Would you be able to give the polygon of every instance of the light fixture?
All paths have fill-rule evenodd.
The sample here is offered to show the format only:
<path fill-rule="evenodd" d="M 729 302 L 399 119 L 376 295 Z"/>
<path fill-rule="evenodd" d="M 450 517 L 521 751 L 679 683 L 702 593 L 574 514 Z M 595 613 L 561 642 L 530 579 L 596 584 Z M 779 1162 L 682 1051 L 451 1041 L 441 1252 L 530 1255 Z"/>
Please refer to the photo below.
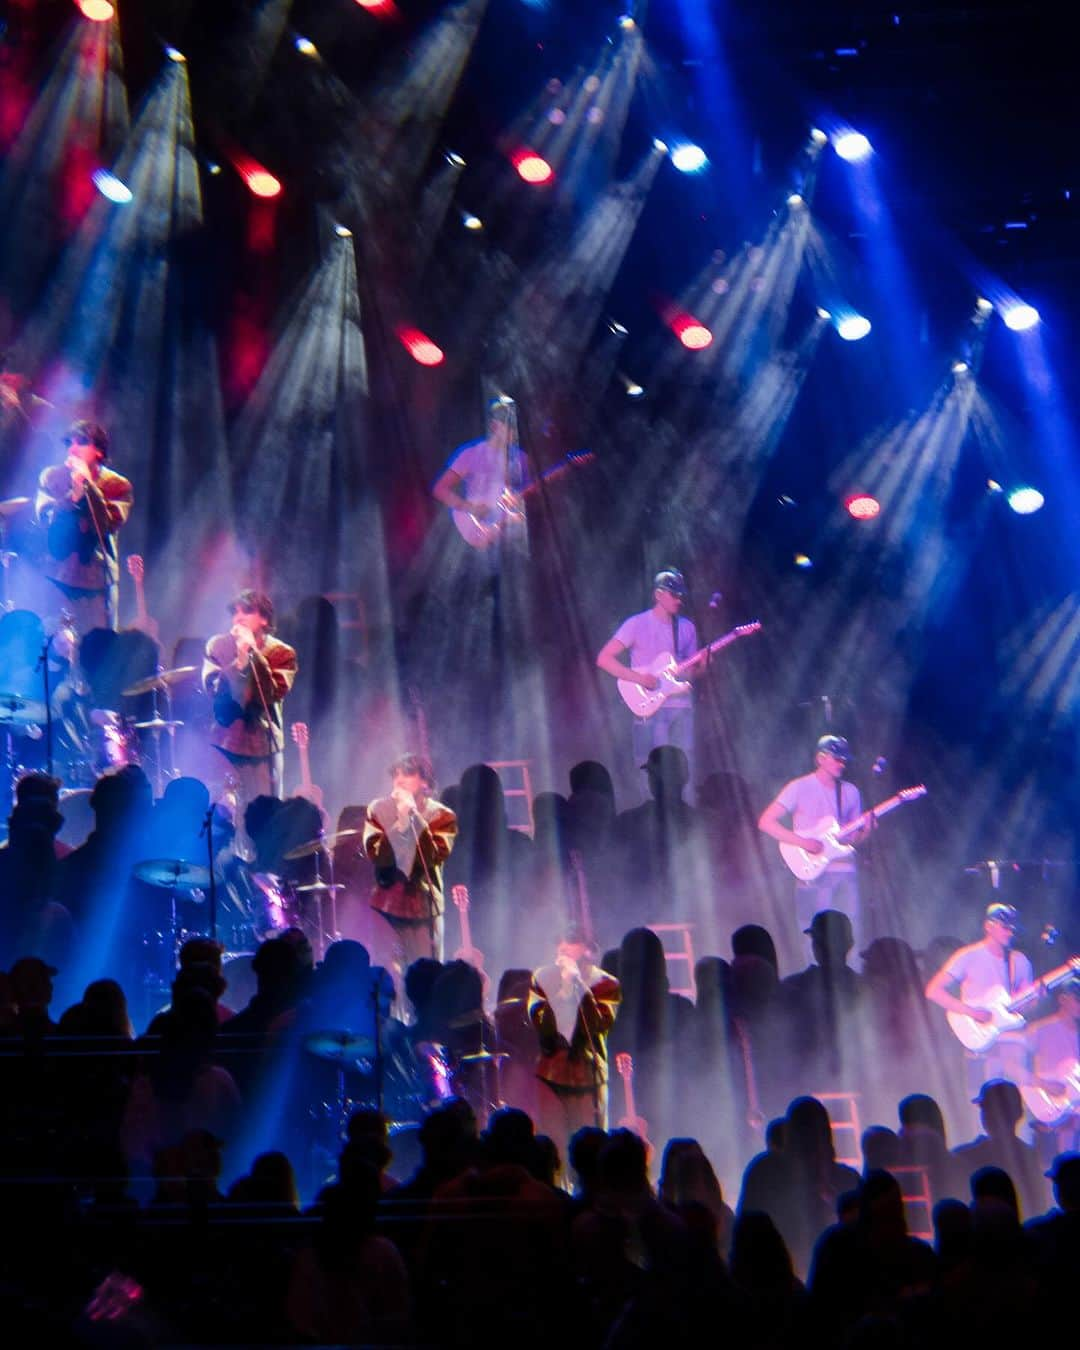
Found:
<path fill-rule="evenodd" d="M 314 42 L 302 35 L 297 35 L 294 41 L 294 46 L 297 52 L 305 56 L 314 57 L 318 55 L 318 50 Z"/>
<path fill-rule="evenodd" d="M 870 520 L 875 518 L 880 514 L 881 508 L 880 502 L 871 494 L 864 492 L 856 492 L 849 495 L 844 501 L 845 509 L 852 518 L 858 520 Z"/>
<path fill-rule="evenodd" d="M 1033 514 L 1041 509 L 1045 501 L 1044 495 L 1038 489 L 1024 484 L 1010 490 L 1007 496 L 1008 505 L 1016 514 L 1023 515 Z"/>
<path fill-rule="evenodd" d="M 659 153 L 664 154 L 668 154 L 669 146 L 665 141 L 658 137 L 653 139 L 653 149 Z"/>
<path fill-rule="evenodd" d="M 992 312 L 994 308 L 993 303 L 986 298 L 981 296 L 976 299 L 975 305 L 977 312 L 981 314 L 988 314 Z"/>
<path fill-rule="evenodd" d="M 466 161 L 461 155 L 454 151 L 447 151 L 444 156 L 447 162 L 452 166 L 460 169 L 466 167 Z"/>
<path fill-rule="evenodd" d="M 850 342 L 861 340 L 870 333 L 872 326 L 870 320 L 864 316 L 856 314 L 849 314 L 837 321 L 835 329 L 842 340 Z"/>
<path fill-rule="evenodd" d="M 76 0 L 77 6 L 85 18 L 97 22 L 105 22 L 113 18 L 115 11 L 115 7 L 111 0 Z"/>
<path fill-rule="evenodd" d="M 164 49 L 165 54 L 170 61 L 179 64 L 186 64 L 187 59 L 185 55 L 176 48 L 170 45 L 166 45 Z"/>
<path fill-rule="evenodd" d="M 626 386 L 626 394 L 628 398 L 636 400 L 642 398 L 645 392 L 644 387 L 635 381 L 631 381 Z"/>
<path fill-rule="evenodd" d="M 476 215 L 468 211 L 462 211 L 462 223 L 464 228 L 471 231 L 479 231 L 483 229 L 483 221 Z"/>
<path fill-rule="evenodd" d="M 349 239 L 353 237 L 353 232 L 346 225 L 338 223 L 334 228 L 335 235 L 342 239 Z"/>
<path fill-rule="evenodd" d="M 91 173 L 91 180 L 98 191 L 108 200 L 116 204 L 129 204 L 133 199 L 132 190 L 116 176 L 106 169 L 100 168 Z"/>
<path fill-rule="evenodd" d="M 1040 321 L 1040 316 L 1038 310 L 1027 304 L 1018 302 L 1003 307 L 1001 312 L 1004 323 L 1013 332 L 1025 332 L 1035 327 Z"/>
<path fill-rule="evenodd" d="M 550 181 L 553 176 L 553 170 L 548 161 L 534 151 L 524 148 L 515 152 L 511 159 L 515 168 L 522 180 L 530 184 L 539 185 Z"/>
<path fill-rule="evenodd" d="M 794 566 L 800 569 L 805 570 L 811 569 L 813 565 L 812 560 L 807 554 L 800 552 L 795 552 L 793 559 Z"/>
<path fill-rule="evenodd" d="M 703 170 L 708 163 L 708 159 L 704 151 L 701 147 L 691 143 L 683 143 L 671 150 L 670 155 L 673 166 L 682 173 L 697 173 Z"/>
<path fill-rule="evenodd" d="M 800 193 L 793 192 L 786 198 L 787 204 L 790 208 L 797 208 L 805 205 L 804 199 Z"/>
<path fill-rule="evenodd" d="M 822 146 L 826 144 L 828 140 L 827 134 L 821 128 L 813 128 L 810 133 L 810 139 L 813 144 L 817 146 Z"/>
<path fill-rule="evenodd" d="M 622 324 L 613 318 L 608 320 L 608 328 L 614 335 L 624 336 L 628 335 L 628 329 Z"/>
<path fill-rule="evenodd" d="M 953 362 L 951 369 L 953 374 L 962 374 L 968 372 L 970 368 L 967 362 L 961 359 Z"/>
<path fill-rule="evenodd" d="M 832 142 L 834 149 L 839 157 L 850 163 L 856 163 L 865 160 L 872 152 L 872 147 L 867 137 L 862 133 L 852 130 L 835 135 Z"/>

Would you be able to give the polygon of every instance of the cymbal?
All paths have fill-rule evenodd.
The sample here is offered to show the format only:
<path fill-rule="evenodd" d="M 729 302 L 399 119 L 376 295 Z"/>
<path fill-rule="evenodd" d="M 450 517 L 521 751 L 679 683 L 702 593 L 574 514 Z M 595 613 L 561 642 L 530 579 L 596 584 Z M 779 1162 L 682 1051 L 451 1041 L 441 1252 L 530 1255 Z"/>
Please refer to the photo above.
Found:
<path fill-rule="evenodd" d="M 320 881 L 294 887 L 295 894 L 300 894 L 314 892 L 332 893 L 346 889 L 343 884 L 331 884 Z"/>
<path fill-rule="evenodd" d="M 497 1062 L 506 1059 L 510 1057 L 509 1052 L 498 1052 L 483 1051 L 472 1054 L 464 1055 L 460 1057 L 460 1063 L 478 1063 Z"/>
<path fill-rule="evenodd" d="M 4 519 L 16 514 L 30 504 L 30 497 L 16 497 L 0 501 L 0 519 Z"/>
<path fill-rule="evenodd" d="M 134 875 L 148 884 L 171 889 L 198 889 L 210 886 L 211 875 L 208 867 L 177 859 L 155 859 L 138 862 L 133 868 Z"/>
<path fill-rule="evenodd" d="M 46 709 L 44 703 L 13 693 L 1 693 L 0 698 L 0 725 L 30 725 L 46 722 Z"/>
<path fill-rule="evenodd" d="M 151 720 L 142 722 L 136 722 L 132 724 L 135 729 L 141 730 L 145 729 L 154 731 L 169 730 L 185 726 L 185 722 L 177 720 L 167 720 L 159 718 L 155 718 Z"/>
<path fill-rule="evenodd" d="M 285 860 L 296 860 L 336 846 L 339 841 L 362 834 L 359 829 L 347 829 L 331 834 L 321 835 L 295 847 L 283 855 Z"/>
<path fill-rule="evenodd" d="M 198 667 L 192 666 L 186 666 L 164 671 L 136 682 L 122 691 L 123 697 L 133 697 L 156 690 L 162 690 L 173 684 L 181 681 L 189 675 L 196 673 Z"/>
<path fill-rule="evenodd" d="M 304 1044 L 309 1053 L 328 1062 L 346 1066 L 354 1065 L 359 1060 L 374 1057 L 376 1049 L 374 1038 L 347 1030 L 339 1031 L 320 1031 L 309 1034 L 305 1039 Z"/>

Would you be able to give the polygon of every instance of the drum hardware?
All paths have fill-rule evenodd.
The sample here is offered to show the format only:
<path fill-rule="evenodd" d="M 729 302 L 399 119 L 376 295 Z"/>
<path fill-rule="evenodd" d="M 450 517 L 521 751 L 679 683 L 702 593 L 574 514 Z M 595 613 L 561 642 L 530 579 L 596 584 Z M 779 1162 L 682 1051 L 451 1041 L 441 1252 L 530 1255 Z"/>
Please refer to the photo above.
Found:
<path fill-rule="evenodd" d="M 47 711 L 44 703 L 15 693 L 0 693 L 0 727 L 41 725 L 47 720 Z"/>
<path fill-rule="evenodd" d="M 10 565 L 18 556 L 17 552 L 6 547 L 7 523 L 9 518 L 18 514 L 30 505 L 30 497 L 17 497 L 0 501 L 0 612 L 9 611 L 14 607 L 8 595 L 9 583 L 8 576 Z"/>
<path fill-rule="evenodd" d="M 173 718 L 172 686 L 195 672 L 196 667 L 190 666 L 166 670 L 159 668 L 154 676 L 145 678 L 123 690 L 123 697 L 136 697 L 145 693 L 152 693 L 152 714 L 149 720 L 133 724 L 137 729 L 150 731 L 154 738 L 154 778 L 155 794 L 159 799 L 163 794 L 163 778 L 174 779 L 179 776 L 176 766 L 175 747 L 175 732 L 185 724 Z M 164 765 L 161 748 L 161 734 L 164 729 L 168 735 L 168 766 Z M 166 696 L 166 716 L 162 718 L 157 699 L 162 691 Z"/>
<path fill-rule="evenodd" d="M 378 1033 L 378 1020 L 376 1014 L 376 1035 L 370 1036 L 349 1030 L 312 1032 L 304 1038 L 304 1046 L 308 1053 L 335 1066 L 337 1082 L 334 1108 L 336 1116 L 336 1133 L 340 1142 L 346 1141 L 348 1120 L 354 1104 L 346 1094 L 346 1069 L 352 1069 L 367 1072 L 374 1068 L 377 1084 L 381 1085 L 381 1040 Z M 381 1111 L 381 1086 L 378 1090 L 379 1107 Z"/>
<path fill-rule="evenodd" d="M 315 860 L 315 881 L 295 888 L 296 895 L 310 893 L 316 897 L 316 920 L 318 927 L 316 946 L 316 954 L 320 961 L 325 954 L 326 946 L 338 939 L 340 935 L 337 922 L 336 893 L 346 887 L 333 883 L 333 848 L 339 840 L 359 835 L 362 831 L 351 829 L 327 835 L 321 835 L 293 848 L 284 854 L 284 860 L 291 861 L 313 856 Z M 323 906 L 323 896 L 329 896 L 329 929 L 327 926 Z M 324 881 L 321 871 L 324 854 L 329 868 L 329 881 Z"/>
<path fill-rule="evenodd" d="M 180 859 L 149 859 L 135 864 L 131 871 L 137 879 L 151 886 L 167 890 L 169 895 L 169 922 L 167 932 L 156 934 L 168 946 L 170 971 L 174 970 L 178 953 L 184 939 L 192 935 L 181 926 L 177 909 L 179 898 L 196 905 L 205 902 L 205 889 L 213 885 L 214 879 L 209 868 Z"/>
<path fill-rule="evenodd" d="M 362 834 L 361 830 L 353 828 L 319 836 L 295 847 L 283 855 L 285 861 L 293 861 L 335 848 L 339 841 Z"/>

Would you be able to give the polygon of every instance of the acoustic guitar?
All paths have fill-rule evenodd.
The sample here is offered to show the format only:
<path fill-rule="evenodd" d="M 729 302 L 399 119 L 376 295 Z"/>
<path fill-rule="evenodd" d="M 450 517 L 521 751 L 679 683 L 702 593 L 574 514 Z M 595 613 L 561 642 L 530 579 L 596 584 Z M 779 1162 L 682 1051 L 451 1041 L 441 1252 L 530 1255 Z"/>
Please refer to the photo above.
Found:
<path fill-rule="evenodd" d="M 136 615 L 130 627 L 146 634 L 155 640 L 159 640 L 159 626 L 156 620 L 150 616 L 147 607 L 145 593 L 145 565 L 142 555 L 132 554 L 127 557 L 126 564 L 134 586 L 136 606 Z"/>
<path fill-rule="evenodd" d="M 291 723 L 291 734 L 297 749 L 300 766 L 300 782 L 293 795 L 303 797 L 321 810 L 325 809 L 322 789 L 312 781 L 310 762 L 310 735 L 308 725 L 303 722 Z"/>
<path fill-rule="evenodd" d="M 638 1135 L 651 1153 L 652 1146 L 648 1134 L 649 1129 L 647 1121 L 637 1113 L 634 1090 L 634 1068 L 632 1056 L 625 1051 L 615 1055 L 615 1067 L 622 1081 L 624 1097 L 624 1113 L 618 1121 L 617 1128 L 628 1130 Z"/>

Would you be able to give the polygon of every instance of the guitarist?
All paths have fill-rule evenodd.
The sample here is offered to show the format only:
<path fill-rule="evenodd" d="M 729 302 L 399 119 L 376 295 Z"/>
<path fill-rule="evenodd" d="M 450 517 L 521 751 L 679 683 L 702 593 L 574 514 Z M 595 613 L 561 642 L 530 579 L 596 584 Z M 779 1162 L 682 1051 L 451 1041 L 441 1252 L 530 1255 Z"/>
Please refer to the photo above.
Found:
<path fill-rule="evenodd" d="M 983 1024 L 993 1020 L 990 1011 L 980 1005 L 986 995 L 996 988 L 1002 988 L 1012 995 L 1031 984 L 1033 976 L 1032 964 L 1025 954 L 1012 949 L 1019 920 L 1016 909 L 1008 904 L 993 902 L 986 908 L 981 941 L 959 948 L 928 982 L 925 992 L 928 999 L 949 1012 L 964 1014 Z M 1015 1083 L 1023 1081 L 1023 1046 L 1021 1036 L 1005 1033 L 996 1040 L 986 1053 L 978 1054 L 965 1050 L 970 1094 L 973 1098 L 983 1083 L 995 1079 L 1007 1079 Z"/>
<path fill-rule="evenodd" d="M 1075 1074 L 1080 1063 L 1080 976 L 1075 975 L 1058 989 L 1058 1005 L 1055 1013 L 1027 1027 L 1024 1033 L 1030 1058 L 1030 1082 L 1057 1097 L 1068 1091 L 1065 1076 Z M 1080 1144 L 1080 1103 L 1076 1103 L 1055 1129 L 1054 1155 L 1076 1150 Z"/>
<path fill-rule="evenodd" d="M 653 582 L 653 603 L 651 607 L 626 619 L 596 656 L 596 666 L 617 680 L 630 680 L 644 689 L 656 689 L 659 678 L 644 668 L 664 653 L 670 653 L 679 662 L 689 659 L 697 649 L 697 632 L 693 622 L 680 614 L 688 593 L 683 573 L 675 568 L 666 568 L 655 575 Z M 650 718 L 635 718 L 631 730 L 634 763 L 640 767 L 644 798 L 649 798 L 649 785 L 645 765 L 651 750 L 662 745 L 676 745 L 686 753 L 690 772 L 688 781 L 694 784 L 694 723 L 692 694 L 688 692 L 672 694 Z M 706 656 L 702 652 L 701 659 L 686 672 L 684 678 L 692 680 L 704 670 Z"/>
<path fill-rule="evenodd" d="M 457 446 L 432 489 L 433 498 L 452 510 L 463 511 L 482 523 L 495 524 L 500 514 L 499 502 L 505 492 L 520 493 L 526 485 L 526 463 L 524 454 L 516 439 L 516 407 L 512 399 L 502 395 L 488 404 L 486 437 Z"/>
<path fill-rule="evenodd" d="M 819 840 L 804 833 L 823 819 L 832 817 L 842 826 L 856 819 L 862 812 L 860 792 L 854 784 L 844 779 L 851 756 L 850 745 L 844 737 L 827 733 L 816 743 L 814 772 L 787 782 L 758 819 L 758 829 L 777 841 L 799 847 L 811 854 L 821 853 L 824 847 Z M 863 946 L 860 930 L 858 877 L 855 858 L 851 855 L 832 860 L 822 874 L 813 881 L 797 880 L 795 886 L 796 919 L 801 933 L 809 933 L 814 915 L 825 910 L 836 910 L 847 915 L 852 923 L 856 952 Z M 848 837 L 847 842 L 858 845 L 871 829 L 870 824 Z M 783 823 L 785 817 L 791 821 L 790 827 Z"/>

